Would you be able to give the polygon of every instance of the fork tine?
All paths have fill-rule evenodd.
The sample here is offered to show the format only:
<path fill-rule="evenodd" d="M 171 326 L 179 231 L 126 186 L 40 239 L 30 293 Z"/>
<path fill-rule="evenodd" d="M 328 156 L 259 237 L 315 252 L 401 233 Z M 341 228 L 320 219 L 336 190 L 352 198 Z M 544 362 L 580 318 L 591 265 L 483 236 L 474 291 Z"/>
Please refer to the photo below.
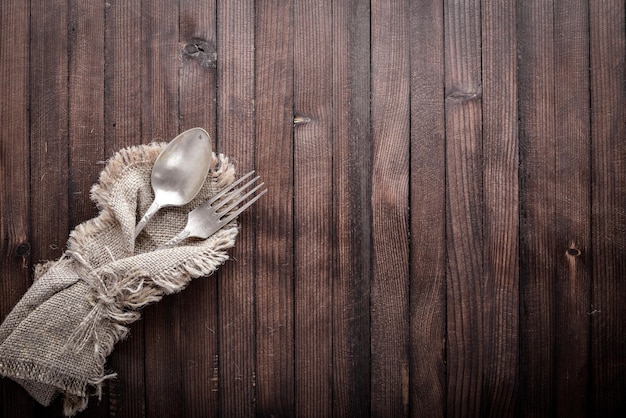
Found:
<path fill-rule="evenodd" d="M 237 210 L 229 215 L 225 218 L 219 221 L 221 227 L 228 224 L 230 222 L 254 203 L 264 194 L 267 192 L 267 188 L 258 194 Z M 263 186 L 263 183 L 258 186 L 257 187 Z"/>
<path fill-rule="evenodd" d="M 237 199 L 233 202 L 226 208 L 222 210 L 218 211 L 218 209 L 225 205 L 223 203 L 218 206 L 214 208 L 220 217 L 227 214 L 239 204 L 252 195 L 264 185 L 264 183 L 260 183 L 255 187 L 245 194 Z M 225 202 L 228 203 L 230 202 Z"/>
<path fill-rule="evenodd" d="M 210 198 L 210 199 L 206 202 L 211 205 L 225 194 L 232 190 L 247 178 L 251 176 L 255 172 L 253 169 L 252 171 L 244 175 L 237 180 L 232 183 L 227 187 L 223 189 Z"/>
<path fill-rule="evenodd" d="M 244 199 L 241 197 L 241 193 L 255 182 L 261 177 L 257 176 L 249 181 L 245 185 L 241 186 L 234 190 L 222 200 L 213 204 L 212 206 L 217 212 L 217 210 L 235 200 L 239 203 Z M 224 213 L 228 211 L 222 211 Z"/>

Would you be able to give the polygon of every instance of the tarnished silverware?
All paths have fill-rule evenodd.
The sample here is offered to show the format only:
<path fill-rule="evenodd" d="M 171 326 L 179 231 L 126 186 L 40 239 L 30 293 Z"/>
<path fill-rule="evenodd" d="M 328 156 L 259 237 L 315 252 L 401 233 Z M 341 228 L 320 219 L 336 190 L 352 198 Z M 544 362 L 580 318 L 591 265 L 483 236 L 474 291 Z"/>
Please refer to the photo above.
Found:
<path fill-rule="evenodd" d="M 253 175 L 254 171 L 248 173 L 215 195 L 198 207 L 189 213 L 187 224 L 183 230 L 177 235 L 161 246 L 160 245 L 159 249 L 171 247 L 190 237 L 205 239 L 212 235 L 220 229 L 227 225 L 262 196 L 267 192 L 267 188 L 259 192 L 265 183 L 260 183 L 247 192 L 244 191 L 252 186 L 259 178 L 258 176 L 253 178 L 240 187 L 236 188 L 241 183 Z M 243 202 L 246 202 L 239 207 Z"/>
<path fill-rule="evenodd" d="M 212 149 L 209 135 L 203 128 L 193 128 L 182 133 L 169 142 L 156 159 L 151 175 L 151 183 L 155 196 L 154 200 L 135 228 L 134 234 L 135 238 L 159 209 L 169 206 L 181 206 L 187 204 L 198 194 L 206 179 L 212 159 Z"/>

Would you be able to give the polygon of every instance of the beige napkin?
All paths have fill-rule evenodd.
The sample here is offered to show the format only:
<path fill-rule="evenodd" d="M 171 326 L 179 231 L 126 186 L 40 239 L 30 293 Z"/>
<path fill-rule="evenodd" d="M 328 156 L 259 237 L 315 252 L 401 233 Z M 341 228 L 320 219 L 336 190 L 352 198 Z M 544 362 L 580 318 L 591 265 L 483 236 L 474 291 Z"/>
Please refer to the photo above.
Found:
<path fill-rule="evenodd" d="M 191 279 L 211 274 L 228 259 L 227 249 L 234 245 L 238 229 L 234 223 L 205 240 L 190 239 L 173 248 L 154 250 L 185 227 L 188 212 L 234 180 L 234 168 L 224 155 L 214 156 L 211 170 L 201 191 L 191 203 L 183 207 L 161 209 L 134 241 L 133 236 L 135 224 L 154 198 L 150 182 L 151 169 L 164 144 L 151 144 L 121 150 L 108 163 L 90 193 L 100 212 L 98 216 L 78 226 L 71 232 L 66 251 L 60 260 L 43 264 L 36 268 L 34 283 L 0 326 L 0 374 L 19 382 L 40 404 L 47 405 L 60 393 L 64 398 L 64 413 L 69 416 L 85 409 L 90 395 L 101 395 L 103 381 L 115 375 L 105 375 L 105 361 L 116 343 L 128 334 L 128 325 L 138 319 L 140 309 L 186 287 Z"/>

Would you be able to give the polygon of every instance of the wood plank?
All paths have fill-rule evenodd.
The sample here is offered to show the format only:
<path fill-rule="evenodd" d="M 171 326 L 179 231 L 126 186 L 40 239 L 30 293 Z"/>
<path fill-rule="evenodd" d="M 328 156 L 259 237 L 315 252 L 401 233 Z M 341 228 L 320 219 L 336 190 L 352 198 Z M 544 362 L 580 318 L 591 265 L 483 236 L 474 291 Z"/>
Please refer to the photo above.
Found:
<path fill-rule="evenodd" d="M 518 327 L 519 291 L 519 196 L 518 174 L 519 160 L 517 92 L 517 74 L 516 1 L 481 1 L 482 44 L 483 125 L 484 237 L 484 278 L 482 284 L 482 314 L 485 319 L 482 337 L 485 350 L 481 406 L 481 416 L 504 417 L 517 416 L 518 364 L 519 344 L 517 331 Z"/>
<path fill-rule="evenodd" d="M 179 133 L 178 66 L 172 64 L 180 62 L 178 3 L 163 0 L 143 1 L 141 5 L 142 50 L 141 107 L 142 141 L 169 141 Z M 163 298 L 160 302 L 145 309 L 144 313 L 145 363 L 145 416 L 180 417 L 183 405 L 183 389 L 181 369 L 181 348 L 183 344 L 193 344 L 197 342 L 187 336 L 182 340 L 180 324 L 181 319 L 179 302 L 180 294 Z"/>
<path fill-rule="evenodd" d="M 109 0 L 105 5 L 105 40 L 104 93 L 105 97 L 104 108 L 105 158 L 111 158 L 116 151 L 131 145 L 141 144 L 142 140 L 141 115 L 141 86 L 143 55 L 137 52 L 143 49 L 142 44 L 141 5 L 139 0 L 127 1 L 119 1 Z M 144 321 L 138 321 L 131 325 L 128 338 L 117 344 L 107 363 L 114 372 L 118 373 L 118 378 L 109 383 L 109 404 L 111 416 L 143 417 L 145 401 Z"/>
<path fill-rule="evenodd" d="M 410 73 L 408 54 L 408 2 L 374 1 L 371 5 L 372 102 L 371 106 L 373 154 L 371 185 L 372 224 L 371 328 L 371 415 L 376 416 L 400 416 L 408 414 L 409 400 L 409 304 L 409 247 L 408 243 L 409 225 L 409 161 Z"/>
<path fill-rule="evenodd" d="M 97 215 L 97 209 L 89 197 L 90 188 L 98 179 L 102 166 L 96 163 L 105 159 L 104 148 L 104 6 L 80 1 L 70 2 L 69 19 L 69 111 L 69 226 L 73 227 L 80 223 Z"/>
<path fill-rule="evenodd" d="M 235 248 L 229 252 L 234 261 L 221 267 L 218 278 L 219 318 L 219 371 L 220 413 L 226 416 L 249 417 L 255 415 L 255 303 L 254 296 L 255 264 L 254 255 L 256 246 L 254 225 L 256 207 L 252 207 L 239 217 L 240 231 Z M 255 125 L 254 102 L 255 96 L 254 67 L 255 24 L 254 1 L 249 0 L 239 2 L 217 1 L 218 23 L 218 113 L 217 141 L 218 149 L 236 162 L 238 173 L 243 174 L 253 169 L 255 161 Z"/>
<path fill-rule="evenodd" d="M 560 416 L 576 417 L 589 416 L 588 386 L 590 374 L 589 366 L 590 332 L 590 283 L 591 278 L 590 229 L 591 200 L 590 177 L 589 48 L 588 1 L 554 1 L 555 91 L 555 136 L 559 142 L 555 144 L 556 218 L 552 224 L 557 241 L 557 252 L 552 255 L 555 262 L 557 278 L 555 296 L 559 302 L 555 313 L 555 415 Z"/>
<path fill-rule="evenodd" d="M 218 356 L 217 328 L 218 324 L 218 300 L 216 275 L 210 277 L 195 279 L 180 296 L 181 336 L 193 336 L 194 344 L 182 344 L 181 351 L 183 392 L 182 390 L 184 415 L 190 417 L 216 417 L 219 410 L 218 380 L 216 360 Z M 182 66 L 179 72 L 180 119 L 181 131 L 198 126 L 206 129 L 215 144 L 216 130 L 216 97 L 217 93 L 216 78 L 216 28 L 215 1 L 195 0 L 182 0 L 179 5 L 179 31 L 182 59 Z"/>
<path fill-rule="evenodd" d="M 256 119 L 256 170 L 266 183 L 268 191 L 264 197 L 256 203 L 258 216 L 256 256 L 257 264 L 256 293 L 256 411 L 259 416 L 293 416 L 295 403 L 294 380 L 294 303 L 293 180 L 293 4 L 290 0 L 260 1 L 256 6 Z"/>
<path fill-rule="evenodd" d="M 0 2 L 0 74 L 0 105 L 3 110 L 0 114 L 0 178 L 2 184 L 0 191 L 0 321 L 3 321 L 31 284 L 30 268 L 31 250 L 29 225 L 30 219 L 29 138 L 29 78 L 30 66 L 29 59 L 30 7 L 29 3 L 17 0 Z M 32 414 L 34 402 L 28 393 L 12 381 L 3 377 L 0 381 L 0 396 L 3 400 L 0 410 L 0 417 L 18 417 Z"/>
<path fill-rule="evenodd" d="M 410 39 L 421 39 L 411 43 L 411 130 L 410 191 L 411 229 L 410 278 L 411 341 L 410 364 L 410 393 L 411 417 L 444 417 L 446 405 L 446 334 L 446 230 L 445 115 L 443 89 L 444 81 L 444 45 L 443 2 L 437 1 L 411 2 L 410 16 L 411 26 Z"/>
<path fill-rule="evenodd" d="M 0 132 L 0 172 L 3 186 L 0 190 L 1 203 L 0 208 L 0 248 L 3 262 L 0 266 L 3 278 L 0 282 L 0 316 L 3 320 L 31 283 L 29 271 L 30 252 L 29 241 L 29 162 L 28 158 L 29 148 L 29 76 L 28 48 L 13 48 L 9 46 L 20 43 L 28 46 L 29 22 L 29 6 L 17 1 L 0 3 L 0 21 L 4 36 L 0 37 L 0 67 L 6 76 L 0 79 L 0 100 L 3 110 L 0 114 L 0 120 L 4 128 Z"/>
<path fill-rule="evenodd" d="M 333 3 L 332 13 L 333 25 L 332 69 L 333 85 L 332 135 L 333 139 L 333 218 L 335 234 L 333 246 L 335 252 L 332 289 L 333 347 L 332 365 L 333 373 L 333 406 L 332 411 L 334 416 L 369 416 L 370 379 L 370 357 L 368 348 L 370 340 L 369 298 L 370 280 L 371 219 L 370 184 L 371 160 L 370 104 L 370 25 L 369 2 L 356 0 Z"/>
<path fill-rule="evenodd" d="M 624 25 L 626 14 L 624 1 L 598 1 L 594 0 L 589 3 L 591 37 L 590 41 L 591 125 L 592 149 L 591 153 L 592 181 L 592 242 L 593 262 L 592 305 L 590 313 L 592 324 L 592 395 L 595 404 L 592 413 L 596 416 L 620 416 L 626 414 L 626 367 L 624 361 L 626 357 L 626 286 L 623 279 L 626 275 L 626 209 L 626 90 L 626 36 Z"/>
<path fill-rule="evenodd" d="M 31 67 L 30 97 L 31 101 L 31 146 L 30 153 L 31 175 L 31 203 L 32 250 L 33 262 L 58 259 L 63 251 L 69 234 L 68 215 L 68 66 L 68 5 L 66 1 L 55 1 L 44 4 L 32 4 L 31 49 L 30 53 Z"/>
<path fill-rule="evenodd" d="M 482 291 L 484 242 L 483 219 L 485 206 L 483 192 L 482 118 L 480 2 L 474 1 L 466 2 L 446 1 L 444 11 L 446 29 L 445 34 L 445 83 L 447 198 L 447 252 L 448 256 L 447 277 L 447 324 L 448 345 L 447 356 L 448 376 L 447 413 L 451 416 L 480 416 L 481 406 L 483 371 L 485 356 L 483 341 L 484 329 Z"/>
<path fill-rule="evenodd" d="M 332 221 L 333 199 L 332 176 L 332 113 L 332 4 L 327 1 L 294 2 L 294 104 L 295 112 L 296 124 L 294 135 L 294 208 L 295 260 L 295 350 L 296 416 L 318 417 L 332 415 L 332 344 L 332 304 L 333 228 Z"/>
<path fill-rule="evenodd" d="M 142 140 L 141 118 L 142 112 L 141 100 L 143 64 L 143 54 L 138 53 L 142 49 L 142 33 L 141 0 L 121 1 L 112 0 L 106 2 L 105 9 L 105 121 L 106 153 L 107 158 L 112 156 L 116 151 L 127 146 L 140 144 Z M 148 138 L 143 142 L 149 142 Z"/>
<path fill-rule="evenodd" d="M 548 416 L 554 414 L 554 378 L 555 335 L 554 322 L 555 297 L 554 290 L 555 272 L 554 255 L 563 251 L 557 251 L 556 238 L 550 226 L 554 221 L 556 184 L 555 179 L 556 146 L 554 109 L 555 103 L 554 20 L 552 2 L 538 1 L 518 3 L 517 22 L 518 26 L 519 74 L 520 172 L 520 323 L 519 327 L 520 351 L 520 389 L 519 394 L 520 416 Z"/>

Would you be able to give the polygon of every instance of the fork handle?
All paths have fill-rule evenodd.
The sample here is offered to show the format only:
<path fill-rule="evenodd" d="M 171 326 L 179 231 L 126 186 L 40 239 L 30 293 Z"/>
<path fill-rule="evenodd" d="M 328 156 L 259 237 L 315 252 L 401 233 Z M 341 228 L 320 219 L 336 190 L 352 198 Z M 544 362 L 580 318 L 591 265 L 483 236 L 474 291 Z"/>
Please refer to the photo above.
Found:
<path fill-rule="evenodd" d="M 174 237 L 169 240 L 157 248 L 157 250 L 161 249 L 170 248 L 174 246 L 185 239 L 190 236 L 190 231 L 186 229 L 184 229 Z"/>

